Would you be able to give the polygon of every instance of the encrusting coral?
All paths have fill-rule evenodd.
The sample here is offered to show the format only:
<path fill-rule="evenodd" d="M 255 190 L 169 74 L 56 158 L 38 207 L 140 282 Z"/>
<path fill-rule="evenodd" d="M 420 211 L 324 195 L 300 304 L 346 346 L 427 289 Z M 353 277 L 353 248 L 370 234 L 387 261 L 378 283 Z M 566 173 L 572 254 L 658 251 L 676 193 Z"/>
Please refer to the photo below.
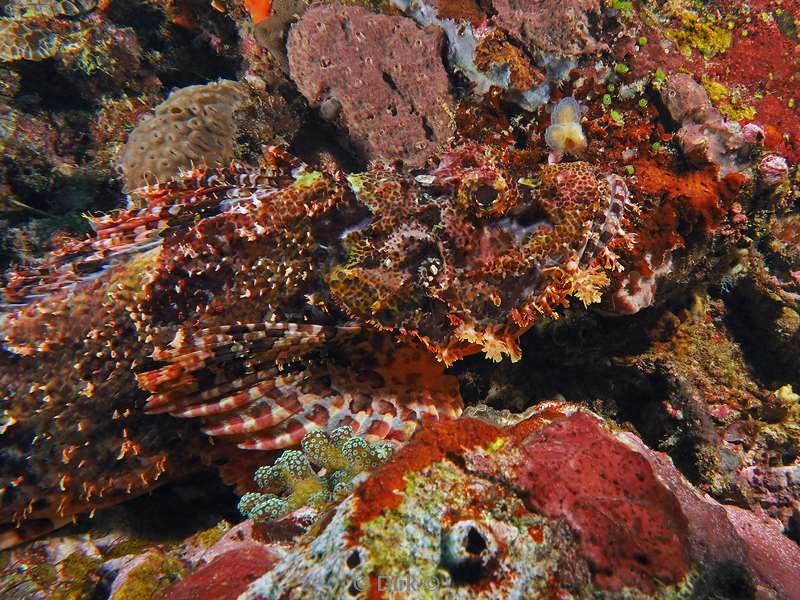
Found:
<path fill-rule="evenodd" d="M 239 509 L 244 515 L 257 521 L 277 519 L 293 511 L 306 506 L 317 512 L 350 493 L 357 475 L 373 469 L 387 461 L 392 455 L 393 446 L 385 443 L 368 444 L 364 439 L 353 435 L 352 428 L 344 426 L 331 431 L 329 435 L 322 430 L 315 430 L 305 435 L 301 443 L 302 450 L 287 450 L 270 466 L 261 467 L 255 472 L 254 481 L 262 491 L 246 493 L 239 502 Z M 312 464 L 319 470 L 313 470 Z"/>

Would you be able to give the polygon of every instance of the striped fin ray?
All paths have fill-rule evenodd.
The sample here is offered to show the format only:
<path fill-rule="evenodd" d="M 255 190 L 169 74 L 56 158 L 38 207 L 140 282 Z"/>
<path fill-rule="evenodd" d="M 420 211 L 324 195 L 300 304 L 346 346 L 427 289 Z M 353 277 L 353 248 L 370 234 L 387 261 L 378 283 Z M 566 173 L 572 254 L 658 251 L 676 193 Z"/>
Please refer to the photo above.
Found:
<path fill-rule="evenodd" d="M 330 430 L 343 426 L 350 426 L 354 432 L 370 441 L 382 440 L 407 441 L 419 424 L 444 418 L 457 418 L 461 411 L 461 397 L 434 396 L 403 386 L 392 388 L 375 388 L 362 386 L 354 390 L 352 378 L 333 373 L 332 389 L 326 394 L 309 394 L 310 398 L 301 399 L 302 409 L 275 427 L 254 432 L 239 444 L 240 448 L 258 450 L 273 450 L 291 447 L 299 443 L 307 432 L 321 428 Z"/>
<path fill-rule="evenodd" d="M 626 236 L 623 226 L 626 212 L 636 212 L 637 208 L 630 200 L 630 194 L 623 179 L 615 175 L 609 175 L 602 183 L 602 188 L 606 190 L 605 200 L 600 206 L 591 228 L 587 232 L 583 246 L 579 251 L 578 256 L 581 266 L 585 267 L 602 254 L 610 268 L 621 269 L 616 257 L 608 248 L 609 244 L 616 238 Z"/>
<path fill-rule="evenodd" d="M 337 333 L 337 328 L 315 325 L 288 323 L 256 323 L 205 328 L 195 332 L 180 330 L 168 348 L 156 349 L 153 359 L 169 363 L 159 369 L 137 374 L 139 386 L 151 393 L 146 406 L 148 412 L 167 412 L 184 417 L 207 416 L 230 411 L 262 399 L 265 394 L 278 391 L 290 384 L 291 375 L 282 375 L 279 365 L 297 360 L 310 351 L 324 345 L 328 339 Z"/>
<path fill-rule="evenodd" d="M 443 418 L 458 418 L 462 405 L 457 379 L 446 374 L 425 349 L 415 345 L 397 344 L 387 336 L 363 333 L 358 325 L 337 327 L 289 323 L 258 323 L 254 324 L 220 326 L 179 332 L 169 346 L 155 351 L 154 359 L 168 363 L 160 368 L 137 375 L 140 386 L 151 393 L 145 409 L 149 412 L 167 412 L 177 417 L 202 419 L 204 432 L 213 437 L 226 438 L 244 449 L 268 451 L 296 446 L 309 431 L 322 428 L 330 430 L 347 425 L 370 441 L 384 439 L 402 442 L 408 439 L 418 424 Z M 330 344 L 339 348 L 336 360 L 316 353 Z"/>
<path fill-rule="evenodd" d="M 460 416 L 463 405 L 457 380 L 444 372 L 444 368 L 423 347 L 412 344 L 396 344 L 386 335 L 379 340 L 373 337 L 366 340 L 374 362 L 368 366 L 366 361 L 358 363 L 357 368 L 324 366 L 328 390 L 312 389 L 313 379 L 303 385 L 307 391 L 313 391 L 312 402 L 304 402 L 303 410 L 288 418 L 278 426 L 251 434 L 239 444 L 243 449 L 271 450 L 289 447 L 298 443 L 307 432 L 321 427 L 330 430 L 343 426 L 350 426 L 354 432 L 370 441 L 382 439 L 403 442 L 409 438 L 419 424 L 440 419 L 454 419 Z M 313 371 L 322 367 L 309 366 Z"/>
<path fill-rule="evenodd" d="M 149 204 L 143 208 L 122 209 L 98 216 L 85 215 L 95 234 L 84 239 L 65 237 L 58 239 L 54 249 L 34 265 L 10 271 L 7 277 L 7 284 L 3 291 L 4 300 L 9 308 L 25 305 L 38 299 L 62 290 L 69 290 L 82 281 L 91 280 L 104 272 L 114 261 L 159 247 L 162 243 L 161 233 L 165 228 L 179 225 L 190 226 L 198 215 L 212 214 L 220 209 L 220 205 L 229 186 L 215 186 L 196 189 L 174 196 L 153 194 L 148 198 Z"/>
<path fill-rule="evenodd" d="M 225 414 L 218 418 L 206 419 L 208 426 L 203 430 L 210 435 L 234 435 L 249 434 L 276 426 L 299 412 L 303 411 L 305 406 L 319 399 L 318 395 L 304 392 L 303 385 L 310 377 L 304 372 L 298 375 L 282 378 L 282 385 L 269 384 L 248 390 L 251 400 L 244 408 L 232 414 Z"/>
<path fill-rule="evenodd" d="M 238 445 L 244 449 L 268 450 L 286 448 L 299 444 L 306 433 L 315 429 L 328 428 L 333 419 L 345 406 L 345 398 L 335 390 L 328 389 L 319 393 L 300 394 L 284 400 L 285 411 L 276 417 L 274 426 L 265 427 L 253 425 L 247 422 L 247 416 L 241 421 L 233 423 L 232 433 L 240 432 L 248 435 Z"/>

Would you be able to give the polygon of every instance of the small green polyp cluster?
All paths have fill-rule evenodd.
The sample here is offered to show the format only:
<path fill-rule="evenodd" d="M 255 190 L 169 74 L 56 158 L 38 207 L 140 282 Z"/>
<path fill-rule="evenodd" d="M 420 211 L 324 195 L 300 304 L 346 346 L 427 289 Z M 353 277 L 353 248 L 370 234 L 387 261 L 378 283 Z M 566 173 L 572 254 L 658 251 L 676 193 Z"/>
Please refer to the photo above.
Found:
<path fill-rule="evenodd" d="M 255 472 L 254 480 L 263 492 L 246 493 L 241 499 L 238 506 L 242 514 L 257 521 L 266 521 L 278 519 L 306 505 L 318 513 L 332 502 L 341 500 L 349 493 L 356 475 L 374 468 L 387 461 L 392 453 L 392 446 L 385 443 L 370 444 L 360 437 L 356 437 L 350 427 L 341 427 L 328 434 L 322 430 L 316 430 L 306 434 L 301 443 L 302 450 L 287 450 L 270 466 L 261 467 Z"/>

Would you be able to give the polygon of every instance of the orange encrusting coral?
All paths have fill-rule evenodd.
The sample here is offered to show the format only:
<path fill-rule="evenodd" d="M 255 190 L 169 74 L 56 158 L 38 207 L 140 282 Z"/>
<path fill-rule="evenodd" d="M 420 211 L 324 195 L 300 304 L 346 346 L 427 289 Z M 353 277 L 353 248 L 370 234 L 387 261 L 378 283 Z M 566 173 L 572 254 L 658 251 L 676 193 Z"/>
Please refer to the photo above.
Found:
<path fill-rule="evenodd" d="M 357 506 L 352 520 L 355 525 L 366 523 L 379 516 L 383 511 L 395 509 L 401 503 L 406 482 L 405 475 L 409 473 L 418 473 L 436 462 L 462 454 L 466 450 L 493 445 L 501 447 L 505 444 L 504 437 L 519 441 L 551 422 L 565 417 L 563 411 L 556 406 L 546 408 L 535 415 L 506 430 L 501 429 L 484 421 L 471 418 L 463 418 L 456 422 L 442 422 L 431 428 L 422 429 L 414 438 L 413 443 L 402 448 L 388 464 L 382 466 L 356 490 Z"/>
<path fill-rule="evenodd" d="M 422 429 L 414 439 L 414 444 L 401 449 L 388 464 L 382 466 L 356 491 L 357 508 L 352 520 L 355 525 L 368 522 L 380 515 L 382 511 L 396 508 L 402 501 L 402 492 L 406 485 L 405 474 L 412 472 L 419 472 L 428 466 L 451 455 L 458 455 L 466 449 L 487 445 L 504 435 L 502 431 L 492 425 L 476 419 L 462 418 L 456 422 L 444 423 L 434 429 Z"/>

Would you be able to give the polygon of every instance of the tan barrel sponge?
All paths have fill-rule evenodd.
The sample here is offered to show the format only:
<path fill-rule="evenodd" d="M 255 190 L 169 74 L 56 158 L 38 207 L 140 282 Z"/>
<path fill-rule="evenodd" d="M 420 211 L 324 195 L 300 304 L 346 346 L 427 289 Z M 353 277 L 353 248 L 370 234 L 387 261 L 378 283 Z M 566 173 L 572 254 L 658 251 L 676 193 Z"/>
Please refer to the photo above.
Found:
<path fill-rule="evenodd" d="M 227 80 L 222 80 L 208 84 L 190 86 L 175 91 L 131 131 L 121 157 L 120 165 L 125 178 L 127 191 L 153 182 L 168 180 L 181 170 L 202 164 L 214 165 L 226 163 L 234 158 L 234 142 L 237 132 L 234 114 L 245 98 L 245 92 L 239 83 Z"/>

